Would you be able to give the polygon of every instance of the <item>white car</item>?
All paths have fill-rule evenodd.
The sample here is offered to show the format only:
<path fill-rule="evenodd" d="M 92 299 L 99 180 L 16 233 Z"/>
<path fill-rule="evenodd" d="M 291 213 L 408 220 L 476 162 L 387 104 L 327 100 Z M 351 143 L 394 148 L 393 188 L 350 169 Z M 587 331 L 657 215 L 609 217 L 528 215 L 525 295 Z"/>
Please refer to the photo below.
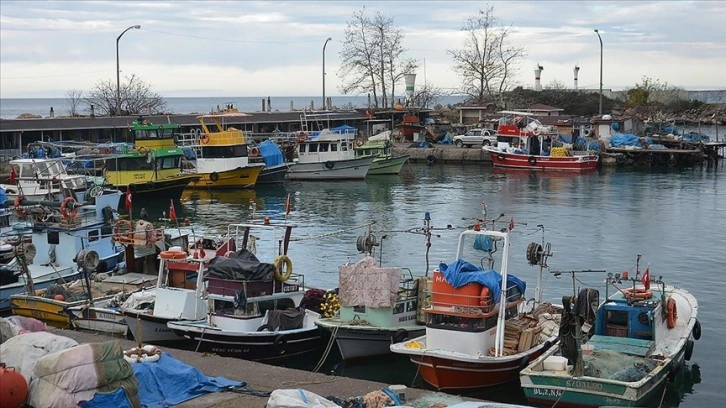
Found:
<path fill-rule="evenodd" d="M 461 147 L 465 146 L 469 148 L 473 146 L 473 145 L 484 146 L 496 145 L 496 136 L 493 130 L 477 128 L 468 131 L 464 134 L 455 136 L 453 138 L 453 142 L 456 146 Z"/>

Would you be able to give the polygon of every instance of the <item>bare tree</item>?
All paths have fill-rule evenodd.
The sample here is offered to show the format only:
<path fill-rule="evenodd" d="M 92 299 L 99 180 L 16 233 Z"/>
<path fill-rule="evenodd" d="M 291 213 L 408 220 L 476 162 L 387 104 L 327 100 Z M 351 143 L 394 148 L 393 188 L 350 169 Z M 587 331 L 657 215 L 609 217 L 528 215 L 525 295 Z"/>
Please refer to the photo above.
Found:
<path fill-rule="evenodd" d="M 417 105 L 421 107 L 428 107 L 429 105 L 434 106 L 438 101 L 440 99 L 446 96 L 450 95 L 450 93 L 442 88 L 433 86 L 433 85 L 427 82 L 420 86 L 419 86 L 417 91 L 414 93 L 413 100 L 416 101 Z"/>
<path fill-rule="evenodd" d="M 120 85 L 121 108 L 120 115 L 139 114 L 154 114 L 163 113 L 166 107 L 166 103 L 160 95 L 152 91 L 150 86 L 135 75 L 130 76 L 132 77 L 127 77 L 127 82 Z M 98 82 L 85 99 L 90 104 L 94 107 L 94 111 L 101 115 L 110 115 L 116 112 L 116 94 L 117 90 L 115 81 L 109 80 L 103 80 Z"/>
<path fill-rule="evenodd" d="M 80 105 L 83 100 L 83 90 L 74 89 L 66 92 L 66 102 L 68 106 L 68 112 L 69 116 L 74 117 L 79 116 L 78 112 Z"/>
<path fill-rule="evenodd" d="M 469 18 L 462 30 L 468 32 L 462 48 L 448 51 L 454 61 L 453 70 L 460 76 L 462 83 L 462 91 L 469 96 L 473 103 L 483 103 L 489 100 L 497 102 L 501 107 L 505 106 L 503 95 L 513 84 L 513 78 L 517 68 L 517 60 L 526 55 L 523 48 L 509 45 L 509 29 L 498 25 L 498 20 L 494 15 L 494 10 L 491 5 L 487 10 L 480 10 L 477 16 Z"/>
<path fill-rule="evenodd" d="M 544 89 L 553 90 L 558 90 L 562 91 L 568 89 L 566 85 L 561 81 L 555 79 L 547 83 L 544 87 Z"/>
<path fill-rule="evenodd" d="M 394 26 L 393 19 L 377 12 L 373 19 L 366 16 L 364 8 L 353 13 L 353 19 L 347 23 L 343 48 L 339 55 L 342 62 L 339 75 L 344 81 L 341 90 L 344 95 L 356 92 L 367 93 L 373 93 L 373 104 L 375 108 L 391 106 L 395 93 L 395 83 L 401 80 L 404 74 L 416 70 L 417 64 L 415 60 L 400 61 L 402 55 L 406 50 L 402 47 L 403 33 Z M 387 99 L 390 93 L 392 99 Z"/>

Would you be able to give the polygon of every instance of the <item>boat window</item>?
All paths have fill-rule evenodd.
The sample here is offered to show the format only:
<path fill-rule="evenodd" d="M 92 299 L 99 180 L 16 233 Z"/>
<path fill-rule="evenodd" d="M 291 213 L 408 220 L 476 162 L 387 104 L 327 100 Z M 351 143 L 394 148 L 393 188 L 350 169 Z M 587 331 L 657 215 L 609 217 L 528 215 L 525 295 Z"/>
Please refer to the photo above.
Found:
<path fill-rule="evenodd" d="M 609 336 L 627 337 L 628 325 L 628 312 L 620 310 L 607 310 L 606 313 L 605 326 L 606 332 L 605 334 Z"/>
<path fill-rule="evenodd" d="M 224 158 L 243 157 L 248 156 L 248 149 L 247 145 L 237 145 L 235 146 L 207 146 L 203 147 L 202 153 L 202 157 L 207 158 Z"/>
<path fill-rule="evenodd" d="M 60 243 L 59 236 L 59 231 L 48 231 L 47 234 L 47 243 L 52 245 L 56 243 L 56 245 Z"/>
<path fill-rule="evenodd" d="M 365 313 L 366 311 L 366 307 L 364 306 L 360 306 L 354 306 L 353 308 L 353 312 L 358 313 Z"/>
<path fill-rule="evenodd" d="M 90 242 L 97 241 L 99 237 L 99 231 L 97 230 L 89 230 L 88 235 L 88 241 Z"/>
<path fill-rule="evenodd" d="M 180 167 L 180 156 L 172 156 L 168 157 L 161 158 L 156 160 L 157 164 L 157 169 L 163 170 L 164 169 L 174 169 Z"/>
<path fill-rule="evenodd" d="M 309 144 L 308 145 L 308 152 L 310 153 L 314 153 L 318 152 L 318 143 L 311 143 Z"/>
<path fill-rule="evenodd" d="M 338 151 L 338 145 L 336 144 L 331 144 L 330 149 L 330 151 L 334 152 Z"/>
<path fill-rule="evenodd" d="M 399 314 L 404 312 L 405 303 L 397 303 L 394 308 L 393 310 L 393 314 Z"/>
<path fill-rule="evenodd" d="M 497 316 L 493 315 L 486 318 L 473 318 L 443 314 L 431 313 L 427 313 L 427 327 L 438 328 L 443 328 L 451 330 L 455 330 L 473 332 L 482 332 L 490 329 L 496 327 L 497 323 Z"/>
<path fill-rule="evenodd" d="M 319 152 L 328 152 L 329 150 L 330 144 L 328 143 L 321 143 L 320 145 Z"/>
<path fill-rule="evenodd" d="M 147 162 L 146 157 L 134 157 L 130 158 L 121 158 L 114 160 L 109 160 L 106 162 L 107 170 L 112 171 L 140 171 L 153 170 L 152 164 Z"/>
<path fill-rule="evenodd" d="M 305 153 L 306 151 L 306 146 L 308 145 L 304 144 L 300 144 L 299 147 L 299 152 L 301 153 Z"/>

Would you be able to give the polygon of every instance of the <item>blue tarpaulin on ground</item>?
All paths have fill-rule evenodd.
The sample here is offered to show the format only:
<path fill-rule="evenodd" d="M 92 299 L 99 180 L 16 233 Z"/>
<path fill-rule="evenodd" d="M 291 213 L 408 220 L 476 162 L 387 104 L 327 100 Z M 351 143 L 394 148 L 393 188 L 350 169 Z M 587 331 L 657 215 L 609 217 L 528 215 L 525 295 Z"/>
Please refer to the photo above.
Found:
<path fill-rule="evenodd" d="M 259 144 L 259 148 L 260 154 L 266 166 L 270 167 L 278 165 L 283 163 L 284 159 L 281 151 L 278 145 L 272 141 L 268 140 Z"/>
<path fill-rule="evenodd" d="M 162 353 L 158 362 L 132 363 L 132 367 L 137 378 L 139 386 L 139 398 L 143 407 L 150 408 L 163 408 L 179 404 L 206 393 L 222 391 L 228 389 L 247 386 L 245 382 L 234 381 L 221 377 L 208 377 L 199 370 L 176 359 L 167 353 Z M 82 403 L 84 408 L 117 407 L 124 407 L 125 393 L 120 396 L 118 392 L 97 394 L 93 399 Z"/>
<path fill-rule="evenodd" d="M 448 265 L 444 263 L 440 263 L 439 270 L 444 276 L 446 280 L 452 287 L 457 288 L 473 282 L 480 283 L 488 288 L 492 296 L 494 303 L 498 303 L 501 292 L 501 275 L 494 270 L 482 270 L 481 268 L 466 261 L 459 259 Z M 507 279 L 507 287 L 516 286 L 522 295 L 525 293 L 526 283 L 513 275 L 508 274 Z"/>

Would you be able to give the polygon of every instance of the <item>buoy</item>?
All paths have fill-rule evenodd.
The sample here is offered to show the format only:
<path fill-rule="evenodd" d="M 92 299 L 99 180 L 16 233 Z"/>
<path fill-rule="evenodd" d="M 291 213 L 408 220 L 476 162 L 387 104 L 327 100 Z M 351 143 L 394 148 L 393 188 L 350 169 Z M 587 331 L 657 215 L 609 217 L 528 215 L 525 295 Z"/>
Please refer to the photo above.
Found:
<path fill-rule="evenodd" d="M 2 401 L 2 406 L 10 408 L 18 408 L 22 406 L 27 398 L 28 394 L 28 385 L 23 375 L 13 369 L 6 369 L 5 363 L 0 363 L 0 401 Z"/>
<path fill-rule="evenodd" d="M 61 294 L 57 294 L 54 296 L 54 300 L 60 301 L 64 301 L 65 299 L 63 295 Z"/>

